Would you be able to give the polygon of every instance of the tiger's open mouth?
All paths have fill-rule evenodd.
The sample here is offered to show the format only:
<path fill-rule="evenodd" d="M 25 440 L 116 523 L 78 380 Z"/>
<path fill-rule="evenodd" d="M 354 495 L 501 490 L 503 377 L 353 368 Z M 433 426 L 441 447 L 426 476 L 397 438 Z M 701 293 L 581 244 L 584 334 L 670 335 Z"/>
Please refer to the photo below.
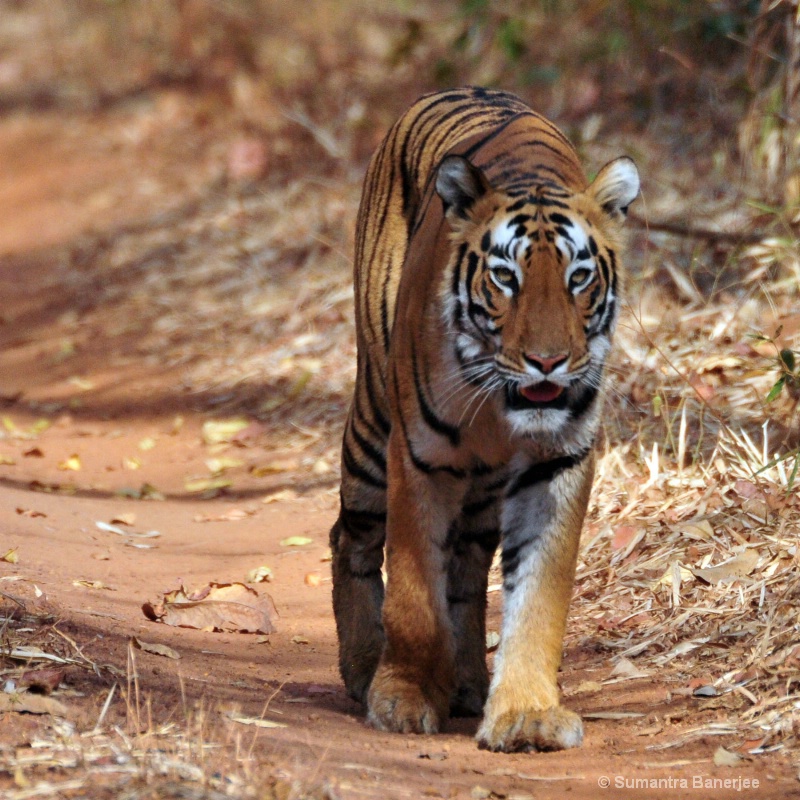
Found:
<path fill-rule="evenodd" d="M 563 408 L 566 404 L 565 390 L 563 386 L 548 381 L 544 381 L 537 384 L 523 387 L 507 385 L 506 395 L 507 405 L 510 410 L 540 409 L 549 408 Z"/>

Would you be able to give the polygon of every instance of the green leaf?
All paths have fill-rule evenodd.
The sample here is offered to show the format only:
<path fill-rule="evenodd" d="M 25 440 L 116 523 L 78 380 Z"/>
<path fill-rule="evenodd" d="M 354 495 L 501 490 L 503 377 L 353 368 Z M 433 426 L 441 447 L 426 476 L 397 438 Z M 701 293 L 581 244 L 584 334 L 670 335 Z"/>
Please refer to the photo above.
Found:
<path fill-rule="evenodd" d="M 786 379 L 785 377 L 781 377 L 773 386 L 766 398 L 767 403 L 774 401 L 778 397 L 782 390 Z"/>

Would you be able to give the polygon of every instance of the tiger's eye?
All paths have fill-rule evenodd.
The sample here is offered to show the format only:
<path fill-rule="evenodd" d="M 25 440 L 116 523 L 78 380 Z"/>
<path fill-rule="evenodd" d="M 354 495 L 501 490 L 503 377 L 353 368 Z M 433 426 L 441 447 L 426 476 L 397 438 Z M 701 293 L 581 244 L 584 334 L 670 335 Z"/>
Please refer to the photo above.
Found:
<path fill-rule="evenodd" d="M 492 273 L 496 280 L 505 285 L 512 284 L 516 278 L 514 271 L 506 267 L 492 267 Z"/>
<path fill-rule="evenodd" d="M 578 268 L 570 275 L 569 282 L 569 289 L 574 290 L 583 285 L 592 275 L 592 271 L 587 268 Z"/>

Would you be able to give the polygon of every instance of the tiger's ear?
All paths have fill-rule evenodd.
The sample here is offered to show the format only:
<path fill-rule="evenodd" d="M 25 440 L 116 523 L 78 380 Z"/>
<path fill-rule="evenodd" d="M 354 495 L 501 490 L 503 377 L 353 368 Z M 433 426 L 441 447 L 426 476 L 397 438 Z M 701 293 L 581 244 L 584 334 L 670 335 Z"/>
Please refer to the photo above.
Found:
<path fill-rule="evenodd" d="M 621 220 L 626 216 L 629 205 L 636 199 L 640 190 L 640 184 L 639 173 L 633 160 L 627 157 L 620 157 L 606 164 L 600 171 L 595 179 L 587 189 L 586 193 L 593 197 L 603 210 L 611 216 Z"/>
<path fill-rule="evenodd" d="M 453 214 L 463 219 L 467 218 L 468 212 L 475 202 L 487 193 L 490 186 L 482 171 L 465 158 L 457 155 L 448 155 L 441 162 L 437 171 L 435 187 L 437 193 L 443 201 L 446 215 L 449 217 Z"/>

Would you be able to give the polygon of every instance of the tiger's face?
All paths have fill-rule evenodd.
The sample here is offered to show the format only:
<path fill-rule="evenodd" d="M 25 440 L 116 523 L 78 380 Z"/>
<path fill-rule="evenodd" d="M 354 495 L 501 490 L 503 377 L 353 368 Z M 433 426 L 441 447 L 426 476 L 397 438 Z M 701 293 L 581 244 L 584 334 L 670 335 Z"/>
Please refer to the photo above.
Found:
<path fill-rule="evenodd" d="M 617 315 L 618 301 L 617 252 L 620 226 L 627 208 L 639 192 L 638 173 L 629 158 L 610 163 L 584 192 L 575 194 L 553 185 L 537 186 L 534 193 L 512 196 L 494 190 L 478 169 L 461 157 L 448 156 L 440 167 L 436 186 L 452 231 L 452 257 L 443 304 L 447 324 L 454 330 L 455 356 L 470 380 L 501 396 L 503 410 L 514 430 L 521 434 L 558 433 L 571 423 L 578 423 L 594 408 Z"/>

